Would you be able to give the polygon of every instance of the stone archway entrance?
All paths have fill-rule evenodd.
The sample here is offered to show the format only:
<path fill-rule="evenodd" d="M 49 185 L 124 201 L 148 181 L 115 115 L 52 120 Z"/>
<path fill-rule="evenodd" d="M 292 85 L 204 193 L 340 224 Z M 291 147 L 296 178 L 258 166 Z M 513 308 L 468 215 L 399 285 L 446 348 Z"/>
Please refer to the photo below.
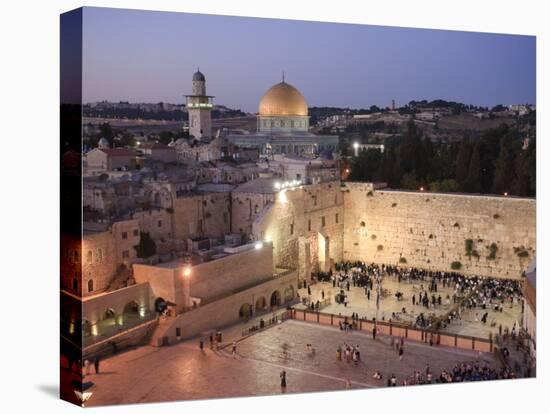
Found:
<path fill-rule="evenodd" d="M 252 307 L 250 304 L 246 303 L 244 305 L 243 303 L 239 310 L 239 318 L 250 318 L 252 315 Z"/>
<path fill-rule="evenodd" d="M 262 311 L 266 309 L 267 305 L 267 304 L 266 300 L 264 296 L 262 296 L 256 300 L 255 308 L 256 312 Z"/>
<path fill-rule="evenodd" d="M 272 308 L 277 307 L 281 305 L 281 294 L 278 290 L 273 292 L 270 298 L 270 305 Z"/>

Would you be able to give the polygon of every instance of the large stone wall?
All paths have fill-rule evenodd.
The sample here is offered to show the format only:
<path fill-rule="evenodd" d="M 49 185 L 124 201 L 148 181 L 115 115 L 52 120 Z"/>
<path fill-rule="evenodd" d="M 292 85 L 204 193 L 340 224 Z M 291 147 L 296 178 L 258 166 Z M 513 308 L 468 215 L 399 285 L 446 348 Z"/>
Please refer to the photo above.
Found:
<path fill-rule="evenodd" d="M 230 193 L 226 192 L 222 193 L 208 193 L 176 198 L 174 200 L 174 234 L 176 239 L 181 240 L 185 240 L 191 236 L 205 235 L 211 237 L 221 237 L 230 232 L 231 224 L 231 206 Z"/>
<path fill-rule="evenodd" d="M 235 291 L 240 290 L 244 287 L 250 286 L 272 278 L 274 273 L 273 268 L 273 262 L 272 247 L 270 243 L 264 243 L 262 249 L 257 249 L 253 248 L 249 250 L 193 266 L 190 284 L 190 295 L 207 301 L 222 295 L 230 295 Z"/>
<path fill-rule="evenodd" d="M 309 270 L 319 270 L 325 263 L 320 263 L 319 254 L 320 249 L 327 245 L 327 250 L 325 256 L 326 265 L 342 260 L 344 227 L 343 212 L 343 196 L 338 182 L 332 182 L 300 187 L 280 192 L 273 203 L 269 205 L 253 224 L 253 233 L 256 238 L 262 240 L 272 240 L 274 249 L 274 263 L 279 267 L 298 269 L 299 279 L 309 278 Z"/>
<path fill-rule="evenodd" d="M 343 255 L 346 260 L 362 260 L 368 262 L 397 264 L 451 272 L 451 262 L 461 262 L 461 273 L 508 278 L 519 278 L 535 255 L 536 243 L 536 201 L 531 199 L 491 196 L 429 193 L 385 190 L 374 190 L 366 184 L 347 183 L 344 192 L 344 246 Z M 480 256 L 466 255 L 466 242 L 469 238 L 473 241 L 473 248 Z M 494 242 L 498 248 L 495 259 L 488 259 L 489 247 Z M 528 253 L 527 257 L 518 257 L 517 248 L 522 248 Z"/>

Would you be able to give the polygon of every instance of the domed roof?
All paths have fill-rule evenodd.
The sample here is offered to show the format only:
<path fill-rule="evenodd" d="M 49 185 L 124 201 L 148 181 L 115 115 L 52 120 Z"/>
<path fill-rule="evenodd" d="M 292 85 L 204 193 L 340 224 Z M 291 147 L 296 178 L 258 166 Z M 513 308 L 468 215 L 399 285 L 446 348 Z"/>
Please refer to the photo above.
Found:
<path fill-rule="evenodd" d="M 205 81 L 205 77 L 201 71 L 197 69 L 197 72 L 194 73 L 192 80 L 195 81 L 200 81 L 204 82 Z"/>
<path fill-rule="evenodd" d="M 293 86 L 283 81 L 275 85 L 268 90 L 260 100 L 259 109 L 259 116 L 308 116 L 308 107 L 305 99 L 301 93 Z"/>

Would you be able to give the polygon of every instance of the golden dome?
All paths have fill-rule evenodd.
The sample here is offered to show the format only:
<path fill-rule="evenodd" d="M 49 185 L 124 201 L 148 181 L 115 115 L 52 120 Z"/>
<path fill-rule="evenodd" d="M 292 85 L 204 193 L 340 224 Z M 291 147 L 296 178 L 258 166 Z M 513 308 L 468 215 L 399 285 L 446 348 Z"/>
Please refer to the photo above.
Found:
<path fill-rule="evenodd" d="M 259 116 L 308 116 L 308 107 L 304 97 L 295 87 L 283 81 L 275 85 L 268 90 L 260 100 L 259 109 Z"/>

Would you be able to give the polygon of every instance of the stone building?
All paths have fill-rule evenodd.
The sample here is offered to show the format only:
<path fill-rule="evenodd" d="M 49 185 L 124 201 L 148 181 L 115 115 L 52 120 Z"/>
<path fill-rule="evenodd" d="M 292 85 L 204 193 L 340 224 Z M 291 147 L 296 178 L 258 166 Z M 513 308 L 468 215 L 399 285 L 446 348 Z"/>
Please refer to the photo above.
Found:
<path fill-rule="evenodd" d="M 159 143 L 153 142 L 155 143 L 145 143 L 140 145 L 140 150 L 143 155 L 152 160 L 156 161 L 160 161 L 166 163 L 176 162 L 177 156 L 175 149 L 173 147 Z"/>
<path fill-rule="evenodd" d="M 134 169 L 136 166 L 136 152 L 132 150 L 124 148 L 97 148 L 88 152 L 86 155 L 85 165 L 88 170 L 98 173 L 109 171 L 125 169 Z"/>

